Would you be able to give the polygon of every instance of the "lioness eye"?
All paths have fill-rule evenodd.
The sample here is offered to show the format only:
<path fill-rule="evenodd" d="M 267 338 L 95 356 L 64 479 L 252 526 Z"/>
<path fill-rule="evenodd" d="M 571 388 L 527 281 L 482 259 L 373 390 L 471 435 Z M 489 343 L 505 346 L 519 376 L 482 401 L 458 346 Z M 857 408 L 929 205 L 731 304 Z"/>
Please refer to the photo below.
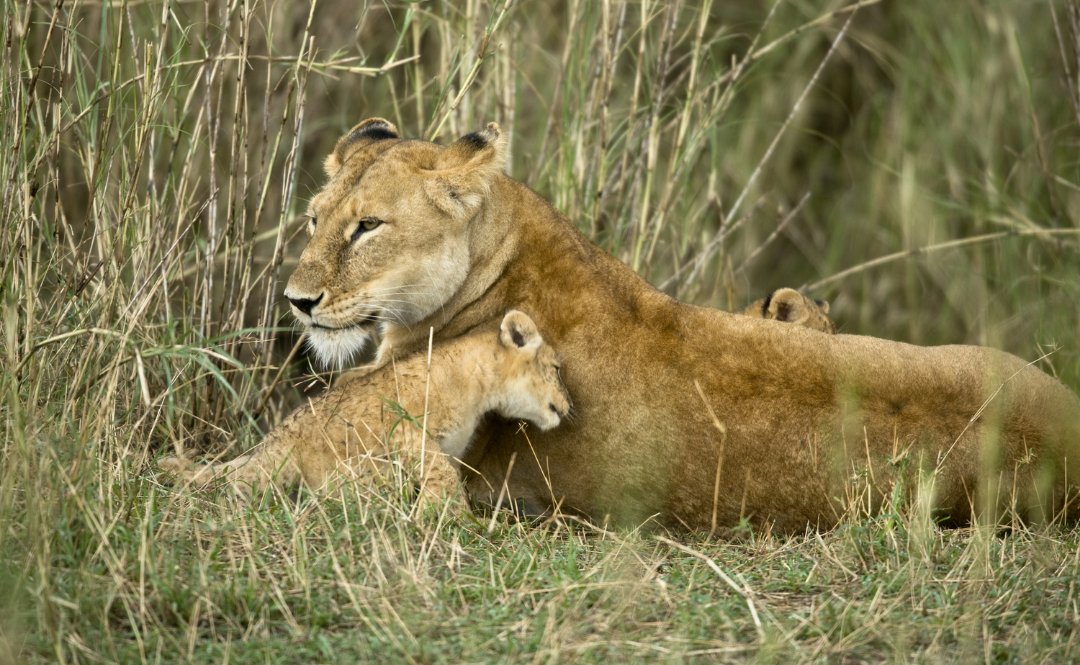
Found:
<path fill-rule="evenodd" d="M 308 230 L 309 234 L 314 232 L 317 225 L 317 217 L 312 216 L 309 221 L 309 226 Z"/>
<path fill-rule="evenodd" d="M 380 219 L 372 217 L 363 217 L 352 235 L 351 240 L 354 241 L 365 232 L 370 231 L 378 227 L 382 222 Z"/>

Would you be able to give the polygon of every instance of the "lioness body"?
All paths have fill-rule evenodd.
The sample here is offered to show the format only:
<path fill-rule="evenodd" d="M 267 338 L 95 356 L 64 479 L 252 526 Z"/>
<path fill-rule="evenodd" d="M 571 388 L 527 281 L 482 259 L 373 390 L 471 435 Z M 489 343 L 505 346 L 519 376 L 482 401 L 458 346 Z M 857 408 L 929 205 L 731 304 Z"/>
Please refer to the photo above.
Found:
<path fill-rule="evenodd" d="M 490 412 L 532 421 L 544 430 L 558 425 L 571 406 L 559 376 L 558 356 L 541 338 L 531 318 L 513 310 L 505 315 L 498 336 L 492 332 L 470 334 L 434 349 L 429 373 L 426 354 L 417 354 L 395 363 L 389 372 L 376 373 L 350 383 L 347 389 L 335 389 L 299 408 L 268 435 L 253 451 L 228 462 L 210 465 L 190 465 L 175 457 L 160 461 L 160 468 L 183 476 L 200 486 L 221 478 L 241 486 L 262 486 L 271 481 L 285 487 L 302 479 L 306 486 L 319 489 L 336 476 L 354 477 L 386 474 L 393 453 L 410 467 L 417 466 L 423 453 L 425 470 L 422 482 L 427 499 L 461 496 L 457 467 L 483 417 Z M 427 437 L 414 425 L 426 423 Z"/>
<path fill-rule="evenodd" d="M 390 348 L 396 357 L 423 349 L 430 325 L 441 343 L 473 330 L 494 328 L 507 307 L 528 310 L 566 363 L 565 380 L 580 415 L 556 431 L 523 437 L 513 424 L 495 420 L 481 429 L 464 462 L 476 471 L 467 482 L 473 496 L 486 497 L 508 477 L 509 491 L 539 513 L 556 507 L 630 523 L 653 516 L 663 524 L 694 529 L 733 526 L 743 517 L 787 532 L 835 524 L 856 478 L 865 477 L 881 496 L 897 469 L 939 468 L 936 496 L 940 510 L 962 521 L 975 510 L 997 510 L 1015 485 L 1020 512 L 1046 514 L 1065 505 L 1066 480 L 1079 478 L 1080 401 L 1059 382 L 1010 355 L 990 349 L 965 346 L 925 348 L 864 337 L 822 334 L 805 328 L 693 306 L 667 297 L 587 240 L 565 217 L 525 186 L 500 174 L 500 138 L 495 127 L 445 148 L 427 142 L 368 137 L 362 124 L 343 140 L 329 163 L 330 183 L 310 204 L 320 222 L 285 292 L 295 302 L 329 302 L 325 318 L 319 306 L 297 314 L 309 328 L 334 327 L 320 343 L 325 356 L 333 356 L 334 336 L 382 316 L 383 338 L 374 373 L 389 373 Z M 426 290 L 409 311 L 381 306 L 378 294 L 409 281 L 390 277 L 427 254 L 452 267 Z M 355 236 L 355 221 L 369 215 L 384 221 L 378 234 Z M 342 315 L 341 302 L 353 302 L 351 318 Z M 442 299 L 435 308 L 422 298 Z"/>

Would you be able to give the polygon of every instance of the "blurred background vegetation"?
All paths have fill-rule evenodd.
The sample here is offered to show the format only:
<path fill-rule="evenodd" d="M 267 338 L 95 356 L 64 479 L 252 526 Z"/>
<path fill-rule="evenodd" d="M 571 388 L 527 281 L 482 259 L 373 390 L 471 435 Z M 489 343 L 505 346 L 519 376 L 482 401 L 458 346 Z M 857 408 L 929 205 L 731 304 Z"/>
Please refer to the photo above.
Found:
<path fill-rule="evenodd" d="M 364 117 L 387 117 L 408 135 L 446 142 L 495 120 L 512 134 L 511 174 L 550 200 L 594 240 L 668 293 L 696 303 L 733 310 L 780 286 L 806 287 L 808 295 L 830 300 L 841 331 L 925 344 L 991 344 L 1035 361 L 1076 389 L 1080 384 L 1080 10 L 1075 2 L 1017 0 L 720 2 L 713 0 L 310 2 L 103 0 L 4 3 L 0 78 L 0 301 L 3 329 L 0 548 L 23 548 L 47 559 L 58 492 L 99 497 L 79 510 L 116 521 L 147 486 L 120 482 L 144 470 L 161 446 L 215 449 L 252 441 L 301 398 L 293 386 L 315 380 L 301 354 L 285 361 L 297 340 L 280 291 L 303 245 L 304 204 L 323 182 L 321 162 L 339 136 Z"/>
<path fill-rule="evenodd" d="M 829 299 L 842 331 L 926 344 L 990 343 L 1033 360 L 1056 348 L 1042 366 L 1077 385 L 1080 318 L 1077 243 L 1078 62 L 1074 4 L 995 2 L 957 4 L 876 2 L 691 3 L 687 2 L 418 2 L 406 3 L 110 2 L 9 4 L 5 16 L 4 299 L 17 323 L 15 356 L 32 374 L 56 347 L 30 358 L 25 349 L 47 336 L 94 326 L 186 346 L 221 337 L 221 353 L 244 363 L 257 383 L 229 378 L 243 407 L 253 410 L 289 343 L 269 344 L 274 333 L 237 331 L 290 324 L 279 292 L 304 241 L 296 236 L 307 198 L 322 185 L 321 162 L 339 136 L 363 117 L 386 116 L 408 135 L 447 142 L 494 119 L 512 134 L 512 174 L 552 201 L 592 238 L 666 291 L 689 301 L 733 310 L 779 286 L 808 287 L 809 295 Z M 224 407 L 218 381 L 186 407 L 218 427 Z M 144 372 L 151 396 L 161 393 L 163 372 Z"/>

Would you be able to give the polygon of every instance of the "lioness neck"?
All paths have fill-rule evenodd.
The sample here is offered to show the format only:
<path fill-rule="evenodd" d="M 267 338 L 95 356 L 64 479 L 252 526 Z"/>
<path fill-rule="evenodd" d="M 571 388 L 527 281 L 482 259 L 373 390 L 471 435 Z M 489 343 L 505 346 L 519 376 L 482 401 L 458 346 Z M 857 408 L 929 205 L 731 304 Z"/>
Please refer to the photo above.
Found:
<path fill-rule="evenodd" d="M 430 329 L 434 329 L 436 340 L 451 339 L 461 335 L 489 318 L 489 314 L 501 317 L 506 308 L 497 310 L 484 307 L 482 316 L 472 311 L 477 302 L 501 301 L 499 295 L 506 289 L 498 289 L 498 293 L 490 293 L 492 288 L 511 264 L 517 259 L 520 247 L 521 229 L 515 222 L 518 216 L 512 205 L 507 205 L 507 198 L 493 194 L 468 225 L 470 259 L 469 277 L 458 291 L 434 313 L 420 322 L 407 326 L 389 321 L 382 332 L 382 340 L 372 367 L 381 367 L 389 361 L 391 351 L 399 357 L 419 350 L 427 344 Z M 493 189 L 508 185 L 519 185 L 505 176 L 497 179 Z"/>
<path fill-rule="evenodd" d="M 421 350 L 427 345 L 429 330 L 434 327 L 434 340 L 449 340 L 475 329 L 494 329 L 507 309 L 518 308 L 535 318 L 546 338 L 556 343 L 581 326 L 594 326 L 598 315 L 615 322 L 608 307 L 596 307 L 596 298 L 660 319 L 669 319 L 659 310 L 683 305 L 656 290 L 624 264 L 589 242 L 568 219 L 528 187 L 504 176 L 492 183 L 492 193 L 480 214 L 469 225 L 472 268 L 464 285 L 438 312 L 409 328 L 391 323 L 386 327 L 374 367 L 388 363 L 391 350 L 399 357 Z M 585 289 L 591 296 L 580 300 L 569 298 L 551 299 L 551 294 L 581 293 Z M 545 291 L 536 294 L 527 284 L 545 283 Z"/>

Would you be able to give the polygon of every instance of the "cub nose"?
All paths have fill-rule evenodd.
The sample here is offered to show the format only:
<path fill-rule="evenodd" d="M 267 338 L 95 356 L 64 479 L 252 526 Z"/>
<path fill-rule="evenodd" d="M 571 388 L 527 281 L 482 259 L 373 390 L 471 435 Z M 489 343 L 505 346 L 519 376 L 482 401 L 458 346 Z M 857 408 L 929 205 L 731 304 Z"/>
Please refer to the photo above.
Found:
<path fill-rule="evenodd" d="M 325 294 L 321 294 L 315 299 L 286 297 L 295 308 L 309 316 L 311 315 L 311 311 L 323 298 Z"/>

